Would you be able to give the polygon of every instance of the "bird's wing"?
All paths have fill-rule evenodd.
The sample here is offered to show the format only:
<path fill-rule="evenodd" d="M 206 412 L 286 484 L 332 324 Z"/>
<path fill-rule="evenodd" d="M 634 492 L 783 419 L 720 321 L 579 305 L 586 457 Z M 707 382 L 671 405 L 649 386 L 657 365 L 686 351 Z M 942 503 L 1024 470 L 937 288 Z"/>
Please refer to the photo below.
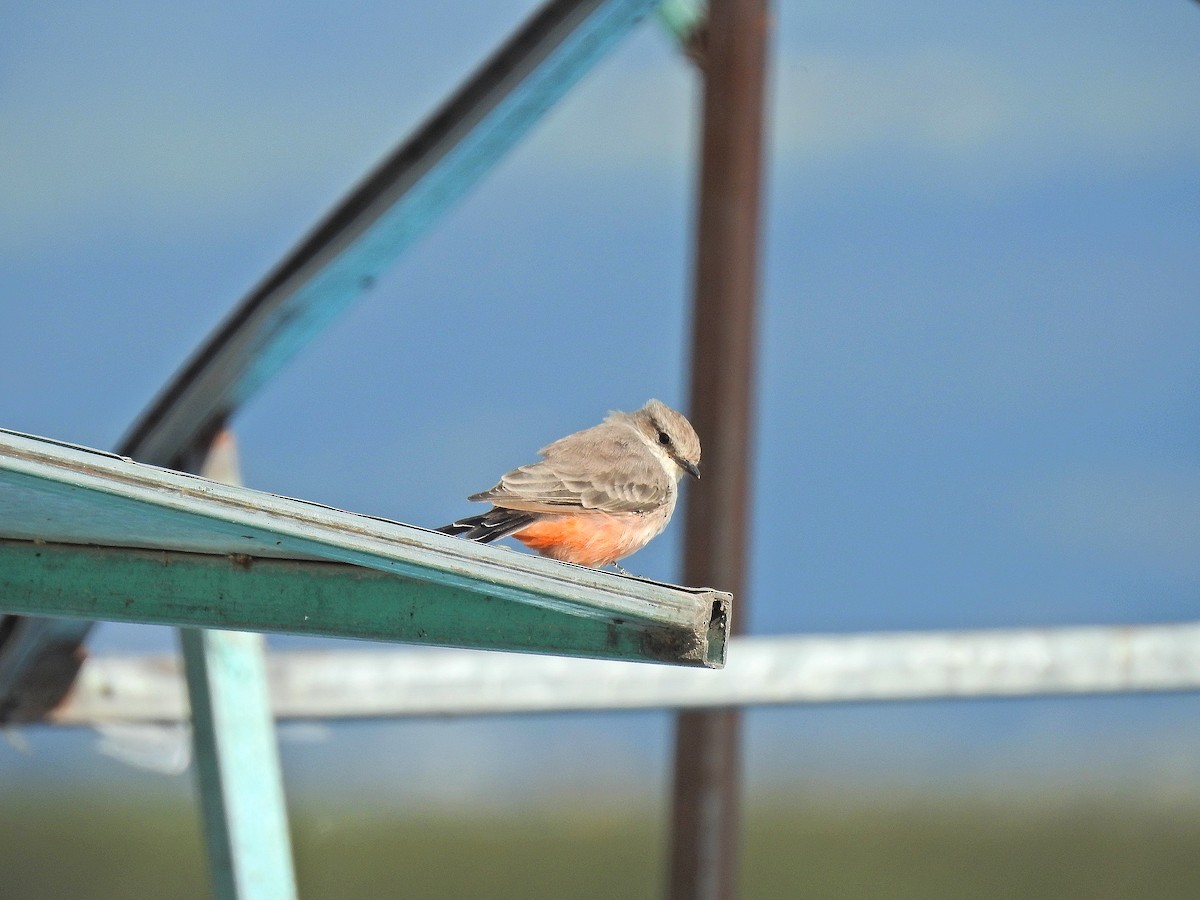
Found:
<path fill-rule="evenodd" d="M 652 511 L 667 501 L 674 483 L 661 464 L 639 437 L 626 427 L 611 423 L 604 423 L 555 442 L 541 451 L 544 459 L 540 462 L 520 467 L 504 475 L 497 486 L 468 499 L 491 502 L 497 506 L 534 512 L 554 512 L 581 511 L 643 513 Z"/>

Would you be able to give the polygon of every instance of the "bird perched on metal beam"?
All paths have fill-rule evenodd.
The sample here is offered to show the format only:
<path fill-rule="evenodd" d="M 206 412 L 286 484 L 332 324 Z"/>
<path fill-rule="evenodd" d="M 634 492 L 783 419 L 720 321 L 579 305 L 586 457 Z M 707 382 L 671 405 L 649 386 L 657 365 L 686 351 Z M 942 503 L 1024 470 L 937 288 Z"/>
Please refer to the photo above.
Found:
<path fill-rule="evenodd" d="M 492 503 L 492 510 L 445 525 L 437 530 L 484 543 L 509 535 L 542 555 L 567 562 L 596 567 L 611 565 L 623 573 L 617 561 L 639 550 L 666 528 L 677 503 L 679 481 L 684 473 L 699 479 L 700 441 L 690 422 L 680 413 L 657 400 L 632 413 L 614 411 L 600 424 L 564 437 L 539 450 L 542 460 L 510 471 L 492 489 L 469 496 L 470 501 Z"/>

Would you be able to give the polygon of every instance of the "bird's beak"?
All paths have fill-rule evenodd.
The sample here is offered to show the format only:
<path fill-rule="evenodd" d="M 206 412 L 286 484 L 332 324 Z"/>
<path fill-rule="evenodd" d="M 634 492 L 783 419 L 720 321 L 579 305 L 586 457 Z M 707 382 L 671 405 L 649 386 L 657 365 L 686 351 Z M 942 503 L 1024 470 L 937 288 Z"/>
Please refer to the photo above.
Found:
<path fill-rule="evenodd" d="M 698 480 L 701 478 L 701 473 L 697 464 L 686 460 L 681 460 L 680 463 L 683 469 L 691 476 Z"/>

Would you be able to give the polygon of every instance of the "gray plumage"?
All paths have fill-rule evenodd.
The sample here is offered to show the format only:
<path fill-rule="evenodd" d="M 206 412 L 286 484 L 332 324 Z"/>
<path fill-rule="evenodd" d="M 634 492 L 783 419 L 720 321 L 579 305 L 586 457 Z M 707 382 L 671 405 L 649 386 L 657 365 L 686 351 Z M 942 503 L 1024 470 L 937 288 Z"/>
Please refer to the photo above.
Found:
<path fill-rule="evenodd" d="M 653 399 L 635 413 L 613 412 L 600 424 L 562 438 L 539 450 L 541 461 L 519 467 L 505 474 L 493 488 L 470 496 L 471 501 L 493 503 L 493 511 L 464 519 L 438 529 L 485 543 L 525 527 L 536 515 L 580 513 L 662 515 L 664 526 L 675 506 L 678 479 L 685 470 L 699 478 L 700 447 L 698 438 L 685 416 Z"/>

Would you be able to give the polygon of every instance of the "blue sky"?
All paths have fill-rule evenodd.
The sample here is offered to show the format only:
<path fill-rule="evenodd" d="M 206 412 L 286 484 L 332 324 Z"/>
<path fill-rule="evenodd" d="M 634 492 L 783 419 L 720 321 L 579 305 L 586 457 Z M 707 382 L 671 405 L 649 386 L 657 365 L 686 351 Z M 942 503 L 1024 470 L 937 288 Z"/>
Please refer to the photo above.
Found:
<path fill-rule="evenodd" d="M 1189 620 L 1200 611 L 1200 431 L 1196 246 L 1200 246 L 1199 8 L 1188 2 L 1109 2 L 778 4 L 771 90 L 750 626 L 759 633 Z M 533 8 L 533 4 L 115 4 L 4 4 L 0 43 L 0 305 L 0 426 L 108 448 L 202 337 L 309 227 Z M 696 97 L 693 75 L 652 24 L 627 42 L 367 297 L 255 399 L 236 422 L 248 485 L 428 526 L 467 512 L 466 497 L 555 437 L 653 397 L 684 404 Z M 1177 776 L 1182 749 L 1200 740 L 1192 697 L 769 712 L 753 717 L 758 766 L 776 773 L 824 760 L 895 778 L 951 762 L 968 771 L 995 771 L 1015 762 Z M 638 716 L 608 730 L 591 718 L 367 728 L 385 756 L 390 733 L 416 734 L 435 748 L 474 734 L 482 744 L 511 739 L 512 757 L 608 731 L 633 736 L 609 755 L 630 760 L 665 741 L 665 717 Z M 679 527 L 629 562 L 641 575 L 674 577 Z M 101 651 L 167 646 L 162 633 L 108 626 L 96 634 Z M 35 734 L 46 755 L 58 737 Z"/>

